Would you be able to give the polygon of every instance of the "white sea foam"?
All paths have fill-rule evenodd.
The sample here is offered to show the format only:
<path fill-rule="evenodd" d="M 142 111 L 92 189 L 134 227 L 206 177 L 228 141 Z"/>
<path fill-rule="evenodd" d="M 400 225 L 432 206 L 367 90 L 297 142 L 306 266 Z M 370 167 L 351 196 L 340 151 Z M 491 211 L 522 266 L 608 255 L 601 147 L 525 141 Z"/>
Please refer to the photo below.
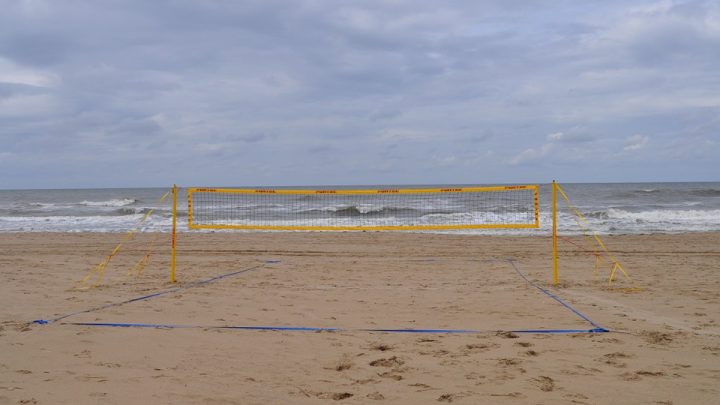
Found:
<path fill-rule="evenodd" d="M 611 208 L 603 215 L 596 218 L 586 217 L 587 223 L 581 225 L 601 234 L 663 232 L 716 231 L 720 230 L 720 210 L 655 210 L 635 212 Z M 126 231 L 138 225 L 138 221 L 143 217 L 141 213 L 117 216 L 0 216 L 0 232 L 32 232 L 36 231 L 65 232 L 119 232 Z M 312 219 L 282 220 L 283 225 L 330 225 L 339 226 L 412 224 L 417 225 L 479 223 L 491 221 L 516 222 L 527 222 L 527 217 L 501 216 L 495 213 L 471 212 L 447 214 L 431 214 L 416 218 L 376 217 L 318 218 Z M 540 213 L 541 228 L 535 229 L 483 230 L 468 230 L 463 233 L 540 234 L 547 234 L 551 227 L 551 214 L 545 210 Z M 169 232 L 171 221 L 168 215 L 153 215 L 140 227 L 146 231 Z M 579 234 L 582 230 L 574 215 L 564 212 L 559 212 L 559 232 L 566 234 Z M 186 229 L 186 218 L 181 216 L 178 223 L 178 229 L 182 231 Z M 236 224 L 258 224 L 251 220 L 235 220 Z"/>
<path fill-rule="evenodd" d="M 33 207 L 46 208 L 52 208 L 56 206 L 56 204 L 52 203 L 48 203 L 32 202 L 34 203 L 30 203 L 27 205 Z M 19 204 L 14 204 L 17 205 Z"/>
<path fill-rule="evenodd" d="M 140 220 L 145 216 L 140 214 L 120 216 L 58 216 L 36 217 L 0 217 L 0 232 L 121 232 L 128 231 L 137 226 L 143 231 L 168 232 L 171 228 L 171 219 L 153 215 L 141 224 Z M 186 229 L 186 221 L 178 217 L 178 226 Z"/>
<path fill-rule="evenodd" d="M 133 204 L 137 202 L 137 199 L 125 198 L 120 199 L 113 199 L 105 201 L 82 201 L 77 204 L 87 206 L 94 207 L 121 207 Z"/>
<path fill-rule="evenodd" d="M 642 221 L 652 223 L 699 223 L 716 224 L 720 225 L 720 210 L 652 210 L 636 212 L 631 212 L 624 210 L 611 208 L 607 210 L 608 218 L 612 219 Z"/>

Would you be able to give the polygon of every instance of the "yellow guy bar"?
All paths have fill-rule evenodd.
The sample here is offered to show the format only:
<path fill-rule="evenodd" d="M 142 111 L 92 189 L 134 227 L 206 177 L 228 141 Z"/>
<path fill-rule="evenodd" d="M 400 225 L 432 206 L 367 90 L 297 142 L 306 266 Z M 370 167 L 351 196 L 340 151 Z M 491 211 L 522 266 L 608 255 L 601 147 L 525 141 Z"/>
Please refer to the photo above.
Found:
<path fill-rule="evenodd" d="M 508 186 L 445 188 L 419 188 L 369 189 L 270 189 L 241 189 L 219 188 L 187 188 L 188 206 L 188 229 L 229 229 L 262 230 L 317 231 L 355 231 L 368 230 L 372 231 L 411 230 L 445 230 L 478 229 L 539 228 L 538 185 L 513 185 Z M 193 193 L 200 193 L 243 194 L 250 195 L 373 195 L 406 194 L 441 193 L 462 193 L 516 191 L 529 190 L 533 191 L 534 217 L 533 222 L 525 223 L 503 223 L 418 225 L 327 226 L 255 225 L 225 224 L 195 224 L 193 218 Z"/>
<path fill-rule="evenodd" d="M 613 266 L 608 280 L 608 286 L 611 286 L 618 270 L 629 280 L 632 282 L 632 280 L 611 252 L 607 248 L 600 238 L 597 233 L 593 231 L 592 233 L 592 237 L 597 245 L 605 254 L 610 260 Z M 569 209 L 575 214 L 577 223 L 584 232 L 589 229 L 589 225 L 584 217 L 576 207 L 571 204 L 569 199 L 563 189 L 560 185 L 556 185 L 556 189 L 564 200 Z M 637 287 L 633 287 L 634 290 Z"/>
<path fill-rule="evenodd" d="M 149 209 L 135 226 L 129 231 L 125 235 L 112 251 L 108 254 L 102 262 L 101 262 L 79 281 L 77 288 L 82 289 L 88 289 L 98 286 L 103 280 L 106 268 L 112 259 L 120 250 L 123 244 L 133 238 L 135 233 L 139 230 L 141 226 L 153 213 L 155 209 Z M 173 190 L 168 190 L 158 201 L 158 203 L 162 203 Z M 89 285 L 87 284 L 92 277 L 95 280 Z"/>

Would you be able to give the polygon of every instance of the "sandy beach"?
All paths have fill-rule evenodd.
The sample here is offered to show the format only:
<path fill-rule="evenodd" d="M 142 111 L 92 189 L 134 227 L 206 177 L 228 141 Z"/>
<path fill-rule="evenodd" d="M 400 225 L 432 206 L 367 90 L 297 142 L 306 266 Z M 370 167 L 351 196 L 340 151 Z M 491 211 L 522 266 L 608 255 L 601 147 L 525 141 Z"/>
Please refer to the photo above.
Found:
<path fill-rule="evenodd" d="M 594 257 L 570 244 L 561 244 L 560 287 L 551 287 L 550 238 L 538 237 L 484 236 L 393 233 L 211 233 L 179 234 L 177 284 L 168 284 L 168 234 L 142 234 L 126 244 L 108 266 L 102 285 L 88 290 L 75 289 L 76 283 L 118 243 L 123 234 L 85 233 L 0 233 L 0 403 L 82 403 L 311 404 L 317 403 L 600 404 L 713 404 L 720 395 L 720 233 L 633 235 L 604 238 L 640 290 L 608 289 L 605 282 L 609 264 L 604 262 L 598 275 L 593 276 Z M 590 329 L 594 326 L 537 288 L 542 287 L 610 333 L 550 334 L 497 333 L 503 331 L 534 329 Z M 264 331 L 214 328 L 223 326 L 286 326 L 342 329 L 338 331 Z M 193 326 L 189 328 L 119 328 L 73 325 L 81 322 L 136 323 Z M 361 329 L 469 329 L 481 332 L 464 334 L 367 332 Z M 140 278 L 127 275 L 129 269 L 143 257 L 150 240 L 158 245 Z M 107 305 L 163 291 L 171 292 L 152 298 L 119 305 Z M 75 312 L 79 313 L 45 325 L 29 324 L 34 319 L 51 320 Z M 198 286 L 197 281 L 244 270 L 236 274 Z M 631 286 L 620 278 L 617 287 Z"/>

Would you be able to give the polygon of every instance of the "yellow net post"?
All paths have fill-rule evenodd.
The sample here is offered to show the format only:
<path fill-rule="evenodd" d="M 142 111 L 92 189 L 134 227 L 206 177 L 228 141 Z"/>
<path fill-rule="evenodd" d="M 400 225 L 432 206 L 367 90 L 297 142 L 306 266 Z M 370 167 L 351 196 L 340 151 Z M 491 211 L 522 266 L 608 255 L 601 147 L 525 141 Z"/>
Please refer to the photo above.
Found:
<path fill-rule="evenodd" d="M 171 243 L 170 274 L 170 282 L 173 283 L 177 280 L 175 278 L 176 256 L 176 229 L 177 207 L 177 187 L 174 183 L 172 190 L 172 224 Z"/>
<path fill-rule="evenodd" d="M 552 189 L 551 193 L 552 199 L 552 245 L 553 267 L 553 285 L 557 286 L 559 282 L 558 270 L 557 251 L 557 223 L 556 200 L 556 194 L 557 186 L 555 180 L 552 180 Z"/>

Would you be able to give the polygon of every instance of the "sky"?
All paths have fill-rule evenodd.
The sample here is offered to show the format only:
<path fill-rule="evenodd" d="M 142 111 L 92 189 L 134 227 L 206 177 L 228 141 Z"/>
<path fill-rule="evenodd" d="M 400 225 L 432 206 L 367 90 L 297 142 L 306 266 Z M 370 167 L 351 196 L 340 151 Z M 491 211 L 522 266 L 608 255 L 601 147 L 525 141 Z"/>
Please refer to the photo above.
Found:
<path fill-rule="evenodd" d="M 0 0 L 0 189 L 181 186 L 384 184 L 483 184 L 567 182 L 720 181 L 720 1 L 664 1 L 488 0 L 429 1 L 425 0 L 91 1 Z"/>

